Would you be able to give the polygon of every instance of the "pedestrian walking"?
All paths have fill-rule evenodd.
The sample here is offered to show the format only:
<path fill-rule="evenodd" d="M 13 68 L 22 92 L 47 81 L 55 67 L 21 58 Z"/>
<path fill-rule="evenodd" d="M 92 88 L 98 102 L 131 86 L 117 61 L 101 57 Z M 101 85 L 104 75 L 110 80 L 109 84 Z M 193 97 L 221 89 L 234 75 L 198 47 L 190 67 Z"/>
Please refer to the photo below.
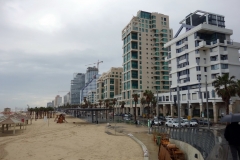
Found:
<path fill-rule="evenodd" d="M 238 122 L 232 122 L 231 124 L 227 125 L 226 129 L 225 130 L 224 136 L 227 141 L 228 141 L 232 155 L 233 160 L 238 160 L 239 157 L 239 160 L 240 160 L 240 137 L 239 139 L 240 133 L 240 124 L 239 126 Z"/>

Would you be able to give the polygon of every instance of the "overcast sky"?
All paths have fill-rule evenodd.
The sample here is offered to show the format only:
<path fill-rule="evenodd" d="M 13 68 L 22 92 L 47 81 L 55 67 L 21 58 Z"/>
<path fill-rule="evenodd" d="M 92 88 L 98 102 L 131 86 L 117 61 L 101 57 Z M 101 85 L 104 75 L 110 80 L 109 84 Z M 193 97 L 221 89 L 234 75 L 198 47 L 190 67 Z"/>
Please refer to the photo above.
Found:
<path fill-rule="evenodd" d="M 29 107 L 42 106 L 46 106 L 47 102 L 52 101 L 57 94 L 62 96 L 67 93 L 58 91 L 70 91 L 70 81 L 73 77 L 73 73 L 80 72 L 85 73 L 86 69 L 85 65 L 94 63 L 100 60 L 104 62 L 100 64 L 100 73 L 107 71 L 112 67 L 122 67 L 122 50 L 121 31 L 134 15 L 136 15 L 138 10 L 163 13 L 170 16 L 170 25 L 175 34 L 180 26 L 179 22 L 188 14 L 198 9 L 224 15 L 226 23 L 226 28 L 233 29 L 234 34 L 232 40 L 240 42 L 240 22 L 239 18 L 240 12 L 239 8 L 240 4 L 240 0 L 139 0 L 37 0 L 0 0 L 0 112 L 4 107 L 19 108 L 26 108 L 28 103 Z"/>

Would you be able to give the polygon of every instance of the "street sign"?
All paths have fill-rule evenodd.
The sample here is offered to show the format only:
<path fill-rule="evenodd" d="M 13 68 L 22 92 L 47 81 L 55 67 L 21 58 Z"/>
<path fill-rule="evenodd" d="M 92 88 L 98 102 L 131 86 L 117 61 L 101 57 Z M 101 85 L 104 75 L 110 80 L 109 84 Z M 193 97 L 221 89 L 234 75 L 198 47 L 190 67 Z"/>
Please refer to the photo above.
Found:
<path fill-rule="evenodd" d="M 190 120 L 191 120 L 191 116 L 187 116 L 187 119 Z"/>

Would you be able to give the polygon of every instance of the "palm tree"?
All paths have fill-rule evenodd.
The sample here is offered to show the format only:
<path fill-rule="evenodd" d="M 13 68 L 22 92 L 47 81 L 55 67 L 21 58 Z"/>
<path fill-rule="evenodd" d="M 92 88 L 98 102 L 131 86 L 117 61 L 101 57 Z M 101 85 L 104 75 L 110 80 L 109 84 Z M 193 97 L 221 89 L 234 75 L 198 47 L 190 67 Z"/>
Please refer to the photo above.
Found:
<path fill-rule="evenodd" d="M 116 103 L 117 99 L 115 98 L 112 99 L 113 109 L 113 121 L 114 119 L 114 107 Z"/>
<path fill-rule="evenodd" d="M 138 94 L 132 94 L 132 99 L 133 97 L 135 104 L 134 115 L 134 119 L 136 122 L 136 116 L 137 108 L 136 110 L 139 96 Z"/>
<path fill-rule="evenodd" d="M 226 109 L 226 114 L 229 114 L 229 103 L 231 96 L 235 96 L 236 92 L 235 85 L 236 87 L 236 84 L 234 80 L 235 76 L 233 76 L 229 77 L 229 74 L 223 74 L 222 76 L 218 76 L 216 80 L 213 83 L 218 96 L 222 97 L 222 99 L 225 103 Z"/>
<path fill-rule="evenodd" d="M 87 97 L 84 97 L 85 107 L 88 108 L 88 102 L 86 98 Z"/>
<path fill-rule="evenodd" d="M 53 113 L 54 109 L 53 107 L 48 107 L 48 112 L 49 110 L 50 114 L 49 118 L 52 118 L 53 117 Z"/>
<path fill-rule="evenodd" d="M 235 85 L 236 93 L 240 98 L 240 80 L 237 80 Z"/>
<path fill-rule="evenodd" d="M 35 116 L 35 120 L 38 119 L 39 113 L 39 108 L 37 107 L 34 108 Z"/>
<path fill-rule="evenodd" d="M 156 109 L 157 101 L 156 97 L 153 96 L 153 97 L 151 102 L 153 106 L 153 110 L 155 111 L 156 114 Z"/>
<path fill-rule="evenodd" d="M 44 110 L 44 107 L 40 107 L 39 109 L 40 113 L 40 119 L 42 119 Z"/>
<path fill-rule="evenodd" d="M 140 103 L 142 104 L 143 108 L 146 103 L 146 99 L 142 97 L 140 101 Z"/>
<path fill-rule="evenodd" d="M 145 96 L 146 101 L 148 105 L 147 108 L 148 106 L 148 117 L 149 119 L 150 109 L 150 101 L 151 103 L 153 96 L 154 98 L 154 93 L 153 95 L 152 91 L 148 90 L 144 90 L 146 91 L 143 93 L 143 96 Z"/>
<path fill-rule="evenodd" d="M 123 110 L 125 103 L 126 105 L 125 101 L 121 101 L 123 102 L 120 102 L 122 110 L 122 114 L 123 112 Z"/>
<path fill-rule="evenodd" d="M 102 100 L 97 101 L 99 102 L 100 107 L 101 109 L 102 101 Z"/>

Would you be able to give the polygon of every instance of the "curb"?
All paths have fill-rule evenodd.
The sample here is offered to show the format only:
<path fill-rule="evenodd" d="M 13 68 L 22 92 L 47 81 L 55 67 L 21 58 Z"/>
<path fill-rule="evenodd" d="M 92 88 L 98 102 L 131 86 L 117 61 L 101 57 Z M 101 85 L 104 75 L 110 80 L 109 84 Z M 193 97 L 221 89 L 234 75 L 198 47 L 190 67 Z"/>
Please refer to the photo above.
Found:
<path fill-rule="evenodd" d="M 143 160 L 149 160 L 147 147 L 139 140 L 130 133 L 128 134 L 127 135 L 135 141 L 140 145 L 141 145 L 144 155 L 144 156 Z"/>

